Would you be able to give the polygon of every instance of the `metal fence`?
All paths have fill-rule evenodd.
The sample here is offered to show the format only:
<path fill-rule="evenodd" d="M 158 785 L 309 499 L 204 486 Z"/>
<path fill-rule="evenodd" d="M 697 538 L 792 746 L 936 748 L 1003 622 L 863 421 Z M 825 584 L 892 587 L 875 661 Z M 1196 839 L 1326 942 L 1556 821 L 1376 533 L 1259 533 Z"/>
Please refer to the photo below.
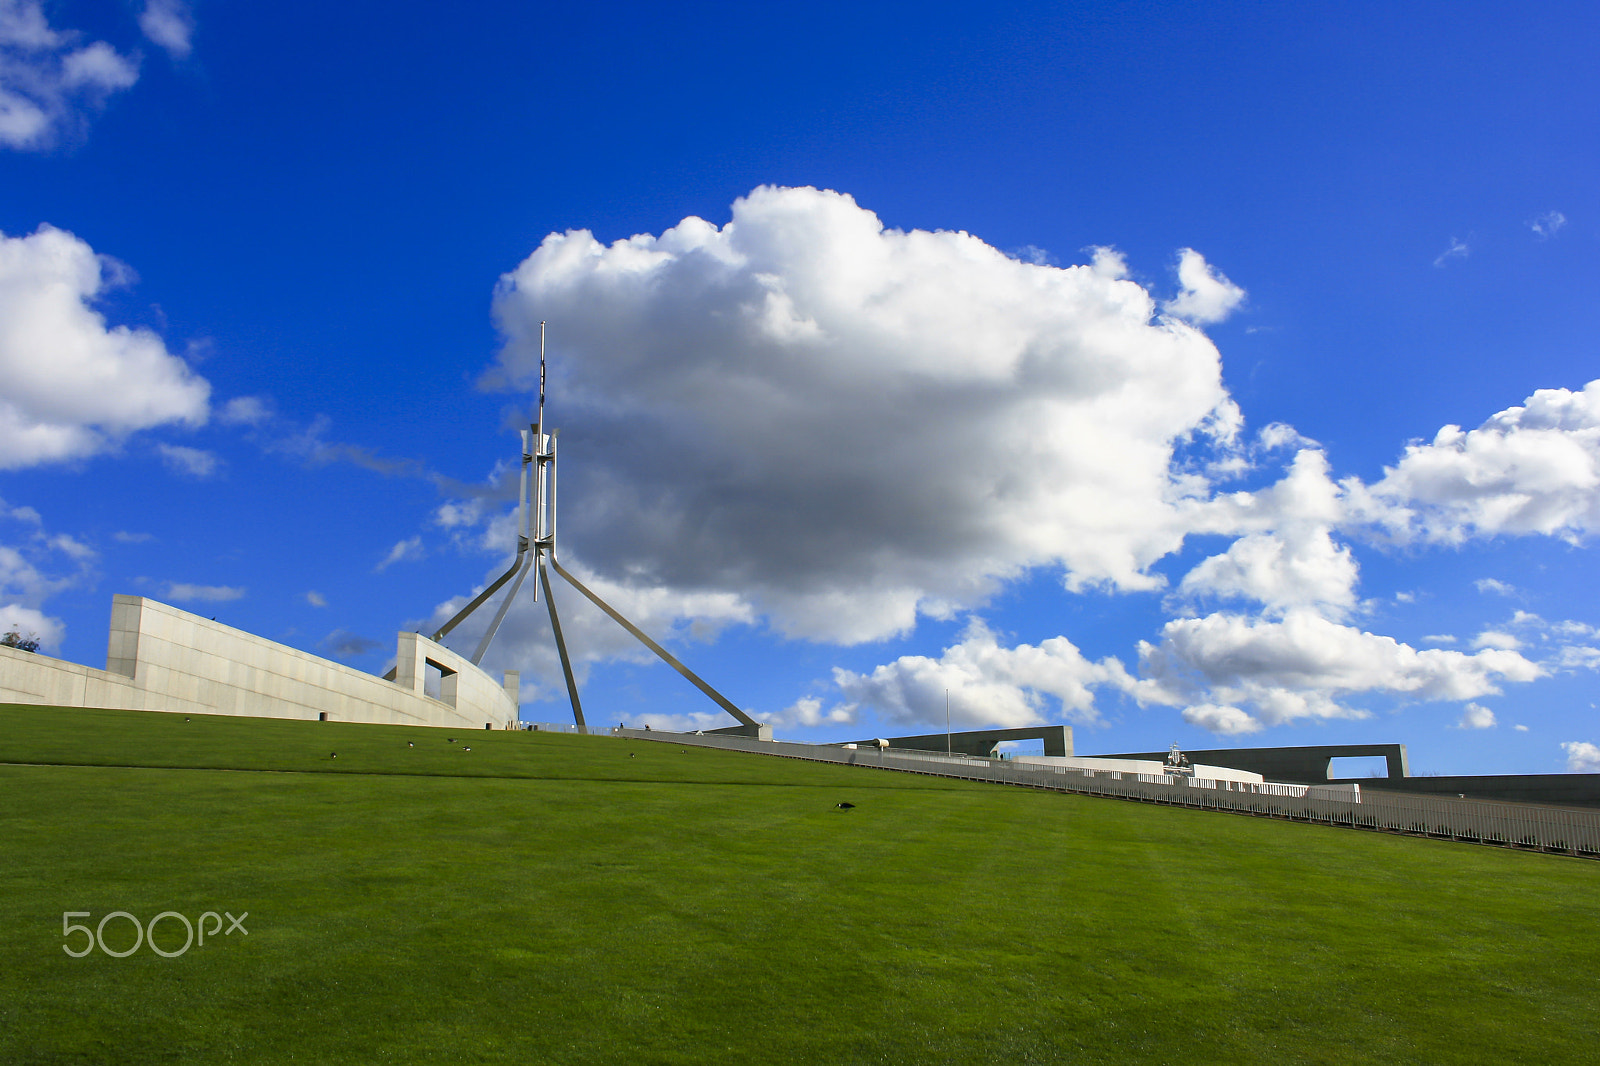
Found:
<path fill-rule="evenodd" d="M 1096 771 L 900 749 L 856 748 L 776 742 L 733 736 L 611 728 L 593 732 L 638 739 L 715 748 L 806 760 L 884 769 L 1090 795 L 1117 797 L 1193 808 L 1228 811 L 1357 828 L 1394 831 L 1462 841 L 1522 847 L 1600 858 L 1600 811 L 1574 810 L 1520 803 L 1389 792 L 1357 786 L 1316 786 L 1197 780 L 1112 771 Z"/>

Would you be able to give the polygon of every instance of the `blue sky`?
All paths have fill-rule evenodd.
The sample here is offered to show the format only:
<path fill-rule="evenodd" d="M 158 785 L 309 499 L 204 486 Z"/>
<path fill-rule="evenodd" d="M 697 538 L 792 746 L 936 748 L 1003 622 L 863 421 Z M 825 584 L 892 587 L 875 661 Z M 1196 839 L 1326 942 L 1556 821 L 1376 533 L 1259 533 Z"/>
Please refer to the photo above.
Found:
<path fill-rule="evenodd" d="M 1600 220 L 1593 4 L 1079 5 L 544 6 L 271 5 L 0 1 L 0 619 L 45 637 L 50 654 L 100 665 L 112 592 L 144 594 L 378 672 L 398 630 L 433 624 L 505 564 L 516 424 L 528 415 L 535 323 L 550 321 L 553 423 L 562 426 L 562 557 L 742 705 L 793 738 L 838 739 L 942 727 L 946 689 L 957 725 L 1071 721 L 1080 751 L 1401 740 L 1421 773 L 1599 770 L 1600 385 L 1593 330 Z M 572 596 L 561 597 L 593 721 L 712 724 L 705 701 Z M 523 669 L 526 719 L 566 717 L 540 608 L 514 611 L 486 665 Z"/>

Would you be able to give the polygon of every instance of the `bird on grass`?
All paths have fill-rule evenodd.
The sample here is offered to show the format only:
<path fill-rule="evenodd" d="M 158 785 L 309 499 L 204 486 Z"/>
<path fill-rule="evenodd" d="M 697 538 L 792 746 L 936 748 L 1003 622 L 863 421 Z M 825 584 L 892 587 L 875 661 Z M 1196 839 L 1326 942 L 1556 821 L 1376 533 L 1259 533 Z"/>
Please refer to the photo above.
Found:
<path fill-rule="evenodd" d="M 842 810 L 848 810 L 853 809 L 857 806 L 850 802 L 846 801 L 835 804 L 835 809 Z"/>
<path fill-rule="evenodd" d="M 338 759 L 338 754 L 335 752 L 330 753 L 330 758 L 334 759 Z"/>
<path fill-rule="evenodd" d="M 635 753 L 629 753 L 629 758 L 636 758 Z"/>
<path fill-rule="evenodd" d="M 465 746 L 463 751 L 469 752 L 472 750 L 470 746 Z"/>
<path fill-rule="evenodd" d="M 456 742 L 456 738 L 447 738 L 447 742 L 451 743 L 455 743 Z"/>
<path fill-rule="evenodd" d="M 408 748 L 414 748 L 414 742 L 408 742 Z"/>

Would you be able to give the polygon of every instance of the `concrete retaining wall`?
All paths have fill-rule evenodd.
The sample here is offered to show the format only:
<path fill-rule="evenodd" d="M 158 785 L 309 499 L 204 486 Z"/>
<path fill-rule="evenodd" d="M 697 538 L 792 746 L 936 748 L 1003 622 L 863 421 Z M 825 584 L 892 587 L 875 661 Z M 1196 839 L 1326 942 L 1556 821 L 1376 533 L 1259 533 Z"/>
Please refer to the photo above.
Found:
<path fill-rule="evenodd" d="M 912 736 L 885 738 L 890 748 L 958 753 L 979 757 L 988 757 L 1000 743 L 1006 741 L 1043 740 L 1044 755 L 1058 757 L 1072 756 L 1074 752 L 1071 726 L 1053 725 L 1010 728 L 1001 727 Z M 874 744 L 875 740 L 870 739 L 855 742 L 859 747 Z"/>
<path fill-rule="evenodd" d="M 1262 774 L 1267 780 L 1306 784 L 1321 784 L 1330 781 L 1329 769 L 1332 758 L 1385 757 L 1389 780 L 1406 778 L 1409 774 L 1407 748 L 1401 744 L 1369 744 L 1365 745 L 1324 745 L 1226 749 L 1187 750 L 1183 753 L 1196 763 L 1228 767 Z M 1135 760 L 1165 759 L 1166 752 L 1108 754 L 1099 757 Z"/>
<path fill-rule="evenodd" d="M 482 729 L 515 727 L 517 719 L 517 674 L 508 674 L 503 686 L 463 657 L 414 633 L 400 633 L 395 681 L 386 680 L 141 597 L 115 595 L 105 671 L 0 646 L 0 702 L 261 717 L 313 719 Z M 440 669 L 442 680 L 439 700 L 423 694 L 428 664 Z"/>
<path fill-rule="evenodd" d="M 1137 760 L 1070 756 L 1066 757 L 1032 756 L 1017 755 L 1006 761 L 1024 765 L 1068 768 L 1091 772 L 1122 772 L 1161 776 L 1166 774 L 1167 768 L 1165 760 Z M 1193 778 L 1202 780 L 1264 783 L 1262 774 L 1225 767 L 1195 763 L 1191 766 Z"/>
<path fill-rule="evenodd" d="M 1430 776 L 1380 780 L 1366 779 L 1340 779 L 1345 782 L 1361 783 L 1367 787 L 1402 792 L 1457 796 L 1470 799 L 1488 799 L 1569 807 L 1573 806 L 1600 807 L 1600 773 L 1555 773 L 1530 775 L 1496 775 Z"/>

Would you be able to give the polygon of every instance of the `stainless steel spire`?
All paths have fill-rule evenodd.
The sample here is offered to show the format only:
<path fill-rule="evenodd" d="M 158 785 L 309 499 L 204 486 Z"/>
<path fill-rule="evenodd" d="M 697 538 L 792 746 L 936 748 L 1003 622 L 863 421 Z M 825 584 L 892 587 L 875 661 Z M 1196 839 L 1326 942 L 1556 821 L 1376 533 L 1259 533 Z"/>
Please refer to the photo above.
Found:
<path fill-rule="evenodd" d="M 579 694 L 545 564 L 726 711 L 740 723 L 740 727 L 761 736 L 763 727 L 567 571 L 556 558 L 556 448 L 559 430 L 547 429 L 545 421 L 546 381 L 545 323 L 541 321 L 539 391 L 536 421 L 521 433 L 522 449 L 517 555 L 511 566 L 432 636 L 437 642 L 490 598 L 507 580 L 516 579 L 481 639 L 470 661 L 480 663 L 531 568 L 539 572 L 533 595 L 536 602 L 542 589 L 578 731 L 587 733 Z"/>

